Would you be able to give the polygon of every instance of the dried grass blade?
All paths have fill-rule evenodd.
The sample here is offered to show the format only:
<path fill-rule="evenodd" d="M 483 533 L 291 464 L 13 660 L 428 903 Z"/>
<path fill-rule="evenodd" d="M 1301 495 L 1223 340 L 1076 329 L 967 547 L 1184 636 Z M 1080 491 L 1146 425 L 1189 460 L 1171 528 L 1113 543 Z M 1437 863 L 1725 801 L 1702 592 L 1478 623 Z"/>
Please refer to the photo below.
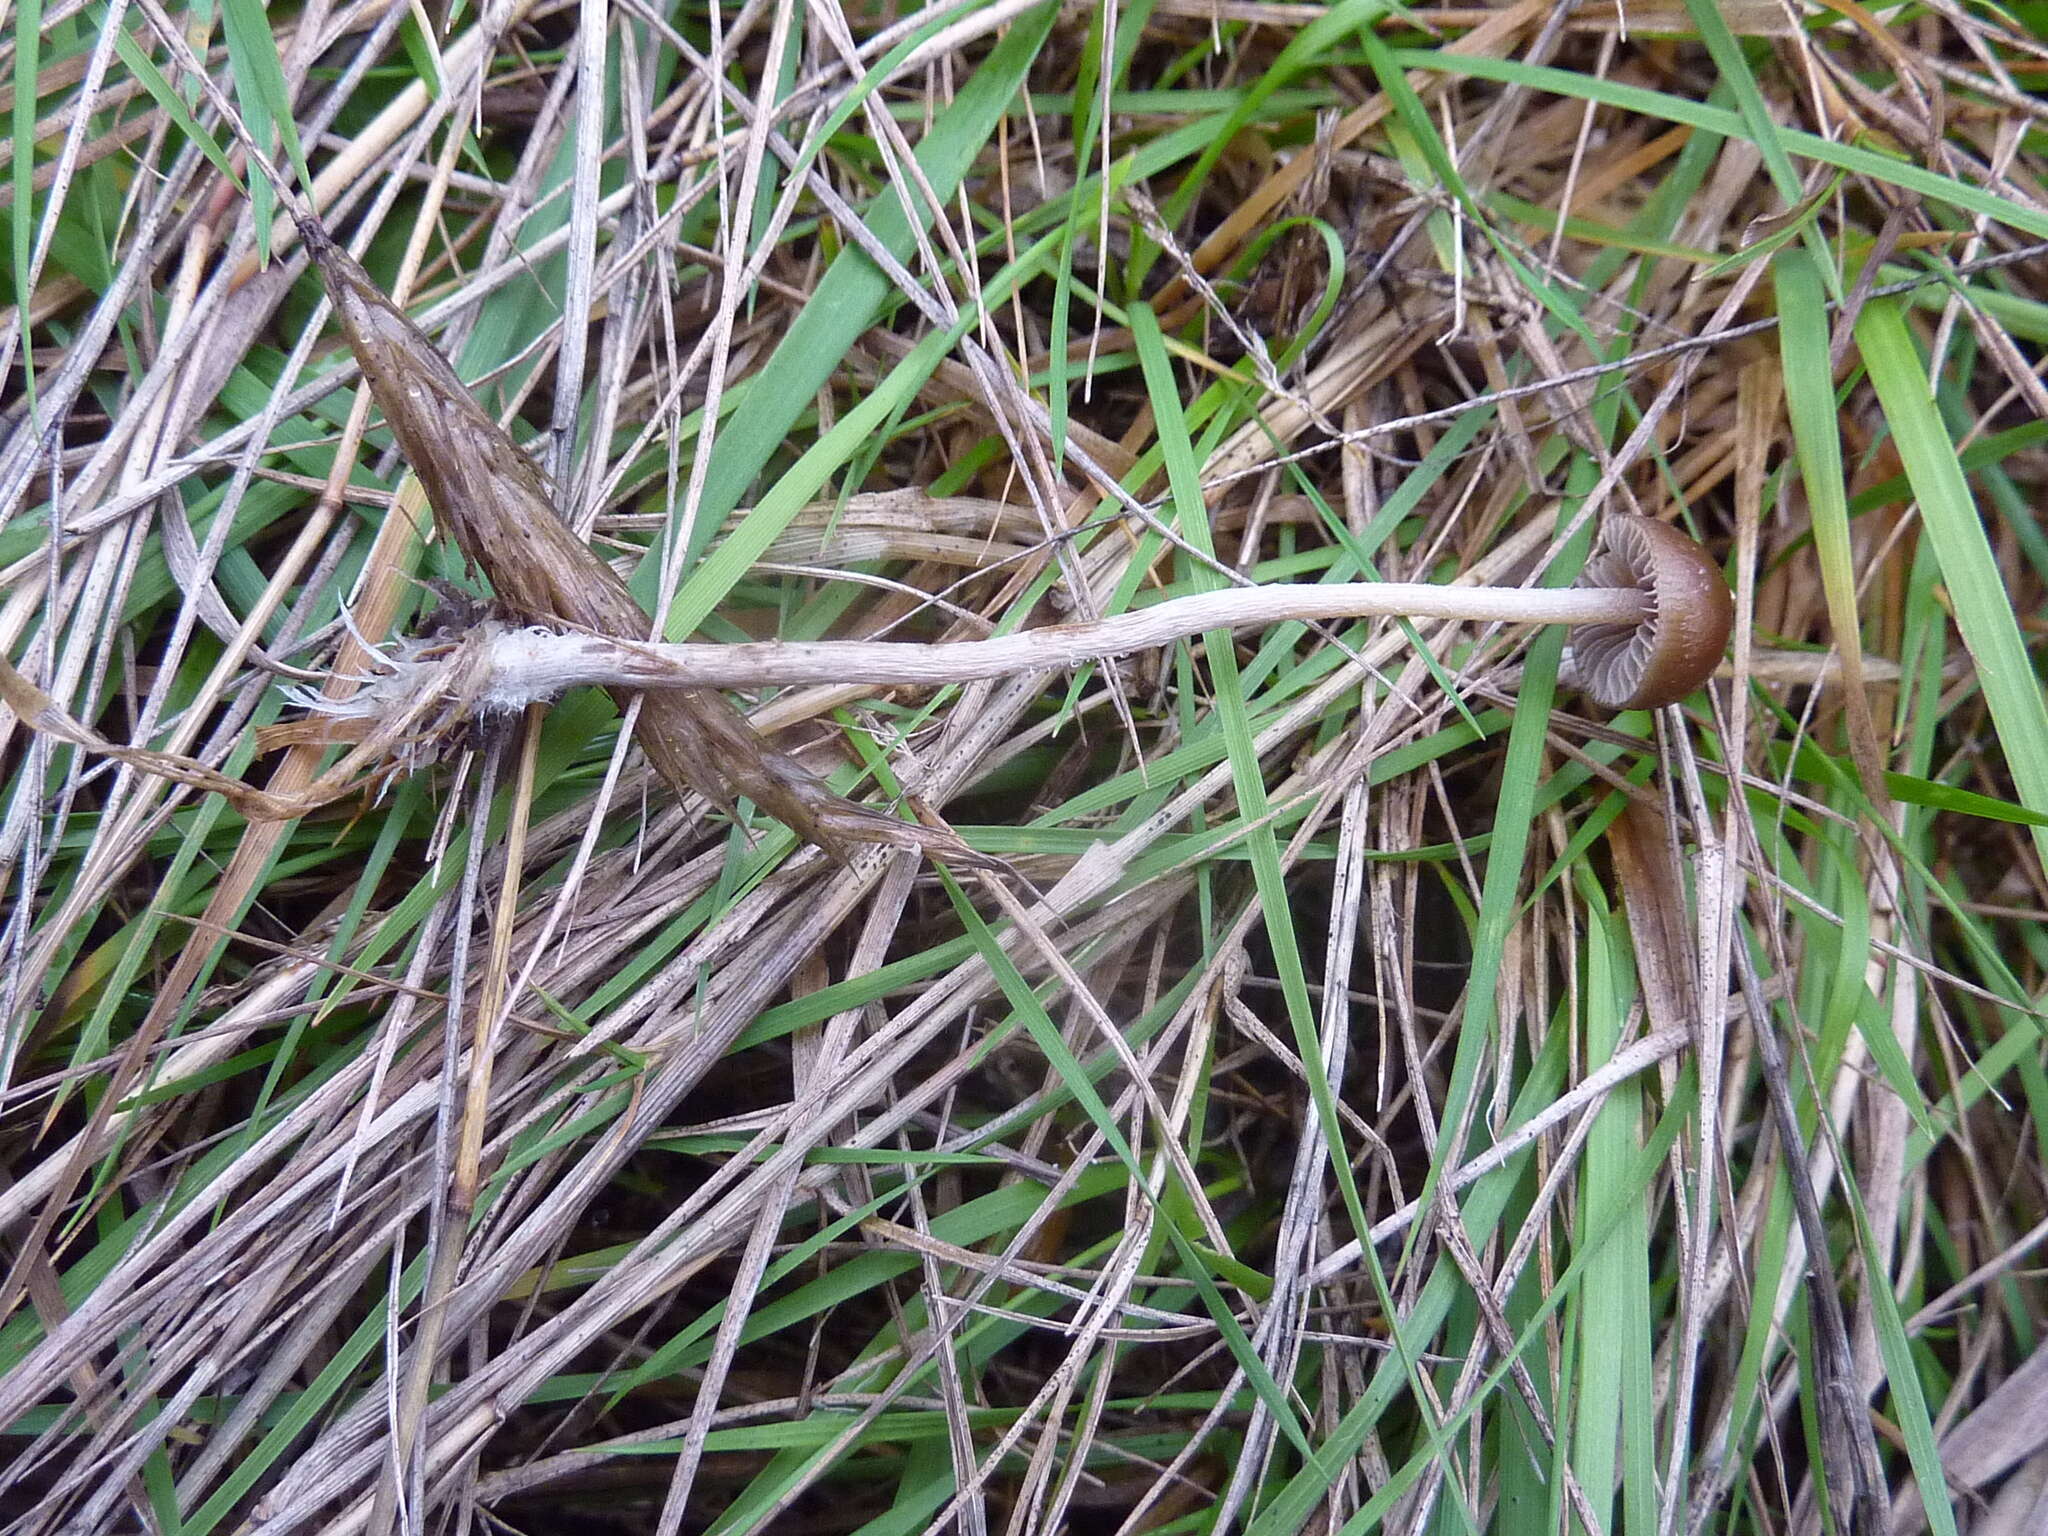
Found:
<path fill-rule="evenodd" d="M 1635 951 L 1636 967 L 1652 1029 L 1660 1033 L 1679 1028 L 1697 1032 L 1705 1004 L 1692 980 L 1699 974 L 1688 937 L 1684 887 L 1671 857 L 1670 825 L 1663 815 L 1633 800 L 1626 802 L 1608 834 Z"/>
<path fill-rule="evenodd" d="M 560 520 L 540 469 L 461 382 L 446 359 L 316 221 L 306 220 L 300 233 L 332 299 L 345 336 L 406 460 L 425 488 L 437 521 L 506 604 L 535 618 L 557 618 L 612 637 L 639 640 L 651 635 L 651 620 L 617 575 Z M 793 758 L 769 746 L 720 692 L 698 689 L 643 695 L 638 720 L 639 741 L 658 771 L 679 793 L 694 791 L 729 812 L 743 796 L 842 862 L 866 843 L 917 847 L 934 857 L 969 865 L 990 865 L 949 831 L 908 822 L 840 797 Z"/>

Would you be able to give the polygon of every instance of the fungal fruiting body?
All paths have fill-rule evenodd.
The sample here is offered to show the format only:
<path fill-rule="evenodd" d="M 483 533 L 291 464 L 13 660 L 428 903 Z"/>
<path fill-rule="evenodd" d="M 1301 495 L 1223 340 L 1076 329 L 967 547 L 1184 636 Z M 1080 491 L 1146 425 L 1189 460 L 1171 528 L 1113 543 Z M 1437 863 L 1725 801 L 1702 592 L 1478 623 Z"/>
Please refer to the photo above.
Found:
<path fill-rule="evenodd" d="M 1734 622 L 1733 598 L 1717 566 L 1697 542 L 1676 528 L 1645 517 L 1626 514 L 1607 521 L 1602 550 L 1590 562 L 1581 585 L 1599 588 L 1635 588 L 1643 592 L 1647 609 L 1639 622 L 1625 624 L 1595 623 L 1575 629 L 1571 643 L 1571 675 L 1590 701 L 1608 710 L 1645 709 L 1676 703 L 1693 693 L 1711 677 L 1727 645 Z"/>

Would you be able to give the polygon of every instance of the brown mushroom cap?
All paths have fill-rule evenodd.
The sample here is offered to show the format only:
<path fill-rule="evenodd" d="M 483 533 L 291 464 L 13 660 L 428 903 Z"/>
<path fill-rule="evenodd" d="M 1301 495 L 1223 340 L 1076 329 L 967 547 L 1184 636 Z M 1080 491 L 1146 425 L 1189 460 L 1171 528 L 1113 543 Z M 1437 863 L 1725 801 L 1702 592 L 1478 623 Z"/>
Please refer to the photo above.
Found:
<path fill-rule="evenodd" d="M 1589 564 L 1580 586 L 1639 588 L 1648 599 L 1648 612 L 1639 623 L 1628 625 L 1593 624 L 1578 628 L 1571 639 L 1577 685 L 1592 702 L 1608 710 L 1652 708 L 1680 701 L 1704 684 L 1720 661 L 1733 626 L 1733 599 L 1718 567 L 1696 541 L 1673 527 L 1639 515 L 1610 518 L 1604 530 L 1604 548 Z"/>

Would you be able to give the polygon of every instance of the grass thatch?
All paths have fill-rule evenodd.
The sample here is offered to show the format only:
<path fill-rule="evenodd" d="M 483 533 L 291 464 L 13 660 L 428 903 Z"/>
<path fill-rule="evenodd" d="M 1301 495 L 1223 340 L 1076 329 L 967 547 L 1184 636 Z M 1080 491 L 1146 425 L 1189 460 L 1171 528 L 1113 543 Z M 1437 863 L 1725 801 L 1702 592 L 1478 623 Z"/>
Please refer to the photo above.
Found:
<path fill-rule="evenodd" d="M 1222 631 L 1113 662 L 915 691 L 826 682 L 753 699 L 755 722 L 848 796 L 943 819 L 1006 873 L 871 847 L 836 862 L 768 818 L 676 799 L 590 689 L 293 821 L 7 717 L 0 944 L 0 1530 L 23 1531 L 1247 1532 L 2020 1533 L 2048 1530 L 2045 1307 L 2048 718 L 2041 685 L 2048 484 L 2048 6 L 1605 0 L 1402 10 L 1382 0 L 746 7 L 42 4 L 14 10 L 0 494 L 0 649 L 83 728 L 294 796 L 334 757 L 312 728 L 259 756 L 256 733 L 361 685 L 367 644 L 423 630 L 432 581 L 478 589 L 370 406 L 285 211 L 302 193 L 549 472 L 556 502 L 677 639 L 974 639 L 1253 582 L 1569 582 L 1605 518 L 1645 513 L 1694 530 L 1736 589 L 1738 640 L 1720 678 L 1681 707 L 1605 717 L 1559 686 L 1559 630 L 1377 620 Z"/>

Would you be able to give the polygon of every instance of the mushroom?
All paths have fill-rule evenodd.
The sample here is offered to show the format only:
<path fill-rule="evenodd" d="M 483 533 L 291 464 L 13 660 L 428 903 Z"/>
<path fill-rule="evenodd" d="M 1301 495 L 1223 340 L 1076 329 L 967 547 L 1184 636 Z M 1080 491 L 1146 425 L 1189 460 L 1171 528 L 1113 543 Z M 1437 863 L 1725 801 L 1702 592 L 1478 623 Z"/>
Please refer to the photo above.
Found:
<path fill-rule="evenodd" d="M 1604 710 L 1650 708 L 1677 702 L 1705 683 L 1719 662 L 1732 625 L 1733 602 L 1716 566 L 1696 542 L 1672 527 L 1632 514 L 1609 521 L 1603 548 L 1579 586 L 1567 589 L 1371 582 L 1315 585 L 1265 584 L 1183 596 L 1099 621 L 1039 626 L 988 639 L 955 642 L 859 641 L 650 644 L 591 634 L 497 626 L 477 639 L 468 686 L 486 710 L 515 708 L 580 684 L 635 689 L 777 686 L 822 683 L 936 686 L 1023 672 L 1073 666 L 1167 643 L 1204 632 L 1292 621 L 1375 617 L 1578 626 L 1566 679 Z"/>
<path fill-rule="evenodd" d="M 1674 527 L 1644 517 L 1626 514 L 1606 525 L 1603 549 L 1588 566 L 1581 586 L 1637 589 L 1646 595 L 1647 609 L 1637 623 L 1595 623 L 1582 627 L 1571 642 L 1570 676 L 1592 702 L 1609 710 L 1652 708 L 1678 702 L 1700 687 L 1712 674 L 1728 642 L 1734 619 L 1733 600 L 1719 570 L 1698 543 Z"/>
<path fill-rule="evenodd" d="M 1209 631 L 1290 621 L 1371 617 L 1575 625 L 1581 630 L 1567 659 L 1567 680 L 1603 709 L 1622 710 L 1673 704 L 1703 685 L 1715 670 L 1732 628 L 1733 602 L 1717 567 L 1696 543 L 1674 528 L 1631 514 L 1608 522 L 1602 550 L 1575 589 L 1389 583 L 1267 584 L 1185 596 L 1100 621 L 1043 626 L 980 641 L 655 644 L 486 619 L 452 642 L 442 637 L 384 661 L 391 673 L 348 704 L 309 699 L 316 712 L 380 721 L 341 720 L 328 735 L 306 734 L 306 721 L 292 727 L 307 739 L 364 742 L 304 796 L 269 796 L 187 759 L 111 743 L 70 717 L 0 656 L 0 701 L 32 728 L 171 778 L 228 794 L 246 813 L 266 818 L 296 816 L 350 791 L 345 776 L 368 753 L 409 735 L 439 705 L 444 726 L 471 714 L 515 710 L 580 685 L 649 689 L 843 683 L 929 687 L 1099 660 Z"/>

